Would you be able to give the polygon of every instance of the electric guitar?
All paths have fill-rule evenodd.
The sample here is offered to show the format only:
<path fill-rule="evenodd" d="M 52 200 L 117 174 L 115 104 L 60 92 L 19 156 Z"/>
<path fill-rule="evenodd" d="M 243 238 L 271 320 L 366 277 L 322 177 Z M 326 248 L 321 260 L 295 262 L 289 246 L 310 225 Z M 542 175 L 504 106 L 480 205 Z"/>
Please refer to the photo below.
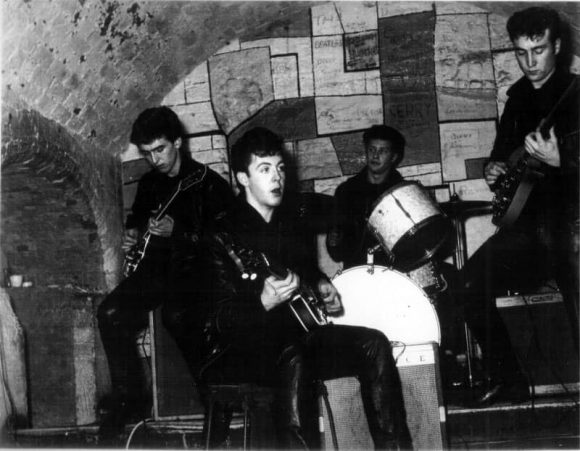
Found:
<path fill-rule="evenodd" d="M 264 253 L 239 247 L 229 243 L 220 240 L 225 247 L 228 253 L 240 271 L 242 279 L 246 279 L 255 280 L 258 275 L 271 275 L 279 279 L 285 279 L 288 274 L 288 270 L 281 265 L 269 259 Z M 309 331 L 315 328 L 323 326 L 329 323 L 324 303 L 315 293 L 311 288 L 304 284 L 300 284 L 302 285 L 293 293 L 292 297 L 286 304 L 300 325 L 305 331 Z"/>
<path fill-rule="evenodd" d="M 520 146 L 512 152 L 508 161 L 508 172 L 499 176 L 493 187 L 494 195 L 492 202 L 492 223 L 500 227 L 512 225 L 520 215 L 535 185 L 545 177 L 544 169 L 546 165 L 526 152 L 524 146 Z M 549 130 L 553 124 L 555 112 L 576 85 L 576 78 L 574 78 L 547 116 L 541 120 L 537 129 L 546 140 L 549 135 Z"/>
<path fill-rule="evenodd" d="M 184 191 L 201 182 L 204 178 L 208 168 L 205 166 L 196 170 L 187 176 L 180 180 L 178 184 L 168 197 L 166 201 L 162 204 L 154 218 L 157 221 L 161 220 L 165 215 L 169 207 L 181 191 Z M 146 251 L 151 239 L 151 234 L 148 229 L 136 243 L 127 252 L 124 260 L 123 269 L 124 276 L 127 277 L 134 273 L 145 256 Z"/>

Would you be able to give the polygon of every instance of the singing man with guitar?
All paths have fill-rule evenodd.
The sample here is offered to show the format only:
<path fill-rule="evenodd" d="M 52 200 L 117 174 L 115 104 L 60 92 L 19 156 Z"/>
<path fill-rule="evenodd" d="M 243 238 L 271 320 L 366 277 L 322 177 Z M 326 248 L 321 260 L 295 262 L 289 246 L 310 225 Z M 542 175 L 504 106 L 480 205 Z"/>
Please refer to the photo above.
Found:
<path fill-rule="evenodd" d="M 230 186 L 215 172 L 193 159 L 183 145 L 183 131 L 178 116 L 167 106 L 144 110 L 133 124 L 130 141 L 137 146 L 142 156 L 150 163 L 152 170 L 141 178 L 131 212 L 127 218 L 122 247 L 126 254 L 124 269 L 125 278 L 101 303 L 98 310 L 98 323 L 111 374 L 112 394 L 101 400 L 100 407 L 103 416 L 100 430 L 102 439 L 114 440 L 128 419 L 146 416 L 150 401 L 145 394 L 144 380 L 136 346 L 136 335 L 148 326 L 148 313 L 163 304 L 163 323 L 176 341 L 193 374 L 197 374 L 198 350 L 203 323 L 199 309 L 200 270 L 199 243 L 203 232 L 214 218 L 231 204 L 233 196 Z"/>
<path fill-rule="evenodd" d="M 555 10 L 544 7 L 530 7 L 511 16 L 507 24 L 508 33 L 513 44 L 516 58 L 524 76 L 507 91 L 508 99 L 499 124 L 497 135 L 489 160 L 484 169 L 485 180 L 494 192 L 494 222 L 500 228 L 469 260 L 464 268 L 465 284 L 466 320 L 481 347 L 489 378 L 489 384 L 477 402 L 483 406 L 500 400 L 517 402 L 528 398 L 528 383 L 518 364 L 504 325 L 495 306 L 495 297 L 507 294 L 508 290 L 521 293 L 532 292 L 541 282 L 554 278 L 562 292 L 574 333 L 573 339 L 577 347 L 578 333 L 578 230 L 579 86 L 577 78 L 563 67 L 560 60 L 563 48 L 560 18 Z"/>
<path fill-rule="evenodd" d="M 372 438 L 379 449 L 409 449 L 411 445 L 399 381 L 389 341 L 381 332 L 366 328 L 313 323 L 299 320 L 297 312 L 289 306 L 301 296 L 308 298 L 313 292 L 320 300 L 311 303 L 312 308 L 324 307 L 328 316 L 341 311 L 340 297 L 336 289 L 317 266 L 315 236 L 308 224 L 310 216 L 299 195 L 286 191 L 286 165 L 282 138 L 265 128 L 255 128 L 248 131 L 231 147 L 231 164 L 241 193 L 235 205 L 217 223 L 213 239 L 207 243 L 208 296 L 212 298 L 214 308 L 208 337 L 216 356 L 202 371 L 202 377 L 208 381 L 233 382 L 255 382 L 277 388 L 277 415 L 275 419 L 280 448 L 303 449 L 308 445 L 304 435 L 308 428 L 300 414 L 305 405 L 302 401 L 311 402 L 315 394 L 307 395 L 314 380 L 354 375 L 359 376 Z"/>

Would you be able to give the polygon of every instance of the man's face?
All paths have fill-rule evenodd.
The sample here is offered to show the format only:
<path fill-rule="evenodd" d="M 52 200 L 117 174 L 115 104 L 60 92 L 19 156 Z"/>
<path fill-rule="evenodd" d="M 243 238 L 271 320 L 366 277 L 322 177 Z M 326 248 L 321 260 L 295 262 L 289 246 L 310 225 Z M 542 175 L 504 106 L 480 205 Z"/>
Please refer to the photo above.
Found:
<path fill-rule="evenodd" d="M 147 144 L 141 144 L 138 146 L 140 151 L 154 168 L 161 173 L 173 176 L 177 174 L 179 170 L 179 164 L 181 159 L 179 151 L 181 144 L 181 138 L 176 139 L 173 143 L 166 138 L 162 137 L 155 140 Z"/>
<path fill-rule="evenodd" d="M 281 155 L 277 155 L 261 157 L 253 155 L 247 173 L 239 172 L 236 174 L 239 182 L 245 189 L 245 194 L 247 202 L 256 208 L 260 211 L 264 208 L 271 209 L 280 205 L 284 192 L 286 175 L 285 172 L 285 165 Z"/>
<path fill-rule="evenodd" d="M 397 153 L 392 149 L 392 142 L 380 139 L 371 139 L 366 146 L 366 155 L 367 165 L 370 172 L 376 175 L 380 175 L 388 173 L 390 171 L 398 157 Z"/>
<path fill-rule="evenodd" d="M 548 79 L 555 69 L 556 65 L 556 56 L 560 50 L 560 39 L 556 39 L 554 43 L 550 40 L 549 30 L 545 30 L 543 36 L 532 39 L 526 36 L 521 36 L 512 41 L 515 49 L 515 53 L 519 66 L 524 74 L 536 89 L 540 88 Z"/>

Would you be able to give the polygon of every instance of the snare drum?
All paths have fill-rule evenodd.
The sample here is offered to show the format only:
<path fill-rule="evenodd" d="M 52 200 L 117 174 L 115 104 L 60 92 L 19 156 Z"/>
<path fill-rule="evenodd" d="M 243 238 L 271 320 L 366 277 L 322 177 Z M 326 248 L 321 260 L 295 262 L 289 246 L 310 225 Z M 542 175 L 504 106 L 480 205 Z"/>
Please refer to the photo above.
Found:
<path fill-rule="evenodd" d="M 430 259 L 442 245 L 451 231 L 451 223 L 419 183 L 415 182 L 402 182 L 389 189 L 378 199 L 368 220 L 368 226 L 383 248 L 393 259 L 394 266 L 403 272 L 416 267 Z"/>
<path fill-rule="evenodd" d="M 333 323 L 374 328 L 384 333 L 391 342 L 400 342 L 407 345 L 433 342 L 440 343 L 441 336 L 438 318 L 435 310 L 426 294 L 417 284 L 401 273 L 381 266 L 375 266 L 373 272 L 369 273 L 368 266 L 358 266 L 346 270 L 332 280 L 340 295 L 343 306 L 343 312 L 341 316 L 329 318 Z"/>

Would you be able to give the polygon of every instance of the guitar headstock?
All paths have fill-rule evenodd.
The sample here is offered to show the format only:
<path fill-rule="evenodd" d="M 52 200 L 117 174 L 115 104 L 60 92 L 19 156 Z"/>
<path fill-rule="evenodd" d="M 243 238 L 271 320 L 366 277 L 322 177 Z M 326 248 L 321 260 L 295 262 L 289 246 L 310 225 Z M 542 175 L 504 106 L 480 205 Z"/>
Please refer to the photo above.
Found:
<path fill-rule="evenodd" d="M 229 255 L 238 268 L 243 279 L 255 280 L 258 275 L 271 275 L 279 279 L 284 279 L 288 273 L 284 267 L 272 261 L 262 252 L 234 245 L 226 246 Z"/>
<path fill-rule="evenodd" d="M 268 262 L 263 253 L 238 246 L 232 245 L 226 245 L 226 248 L 230 257 L 234 262 L 240 272 L 242 279 L 247 280 L 255 280 L 259 274 L 268 273 Z"/>

